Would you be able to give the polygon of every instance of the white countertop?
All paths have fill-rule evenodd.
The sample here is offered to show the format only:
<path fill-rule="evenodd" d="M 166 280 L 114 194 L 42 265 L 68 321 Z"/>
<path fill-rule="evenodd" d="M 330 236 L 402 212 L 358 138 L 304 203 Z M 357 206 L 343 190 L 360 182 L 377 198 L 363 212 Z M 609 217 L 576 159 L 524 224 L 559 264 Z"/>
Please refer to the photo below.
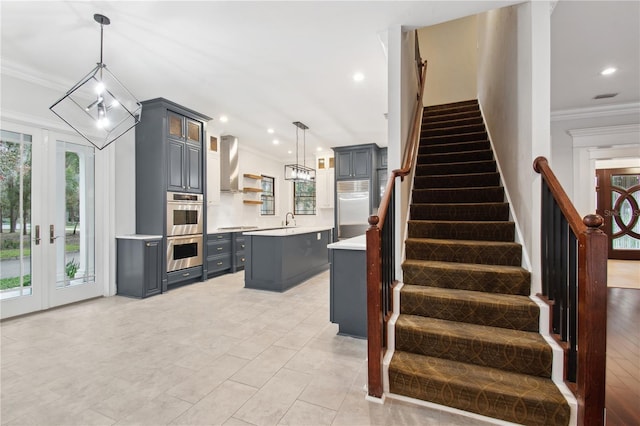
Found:
<path fill-rule="evenodd" d="M 120 235 L 116 236 L 116 239 L 135 239 L 139 240 L 156 239 L 161 239 L 164 237 L 161 235 L 156 235 L 136 234 L 132 234 L 128 235 Z"/>
<path fill-rule="evenodd" d="M 243 235 L 250 236 L 269 236 L 278 237 L 311 233 L 324 231 L 333 229 L 331 226 L 326 226 L 322 227 L 295 227 L 276 229 L 259 231 L 255 231 L 243 232 Z"/>
<path fill-rule="evenodd" d="M 335 249 L 358 250 L 366 250 L 366 234 L 364 234 L 359 236 L 339 241 L 328 245 L 327 247 L 330 249 Z"/>

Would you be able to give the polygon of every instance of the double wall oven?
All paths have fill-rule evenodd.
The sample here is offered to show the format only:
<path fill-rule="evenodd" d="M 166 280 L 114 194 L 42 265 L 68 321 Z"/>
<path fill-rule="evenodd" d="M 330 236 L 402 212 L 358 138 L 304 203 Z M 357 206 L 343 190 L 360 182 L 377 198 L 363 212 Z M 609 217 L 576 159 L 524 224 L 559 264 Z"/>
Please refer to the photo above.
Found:
<path fill-rule="evenodd" d="M 167 227 L 166 231 L 167 239 L 167 272 L 172 272 L 183 269 L 199 266 L 203 263 L 203 194 L 167 192 Z"/>

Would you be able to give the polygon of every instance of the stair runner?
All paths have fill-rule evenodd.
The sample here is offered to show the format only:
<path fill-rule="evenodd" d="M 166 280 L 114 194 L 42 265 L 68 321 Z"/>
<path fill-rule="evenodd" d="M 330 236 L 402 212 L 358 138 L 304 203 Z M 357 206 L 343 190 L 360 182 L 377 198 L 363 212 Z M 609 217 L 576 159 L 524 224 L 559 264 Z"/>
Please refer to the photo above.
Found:
<path fill-rule="evenodd" d="M 539 308 L 528 296 L 530 292 L 530 273 L 521 267 L 522 247 L 514 241 L 515 224 L 509 220 L 509 206 L 504 201 L 504 193 L 477 100 L 425 108 L 406 242 L 406 260 L 403 265 L 404 283 L 400 297 L 400 314 L 395 327 L 395 352 L 389 367 L 390 392 L 516 423 L 531 425 L 567 425 L 571 411 L 566 401 L 551 379 L 552 350 L 539 333 Z"/>

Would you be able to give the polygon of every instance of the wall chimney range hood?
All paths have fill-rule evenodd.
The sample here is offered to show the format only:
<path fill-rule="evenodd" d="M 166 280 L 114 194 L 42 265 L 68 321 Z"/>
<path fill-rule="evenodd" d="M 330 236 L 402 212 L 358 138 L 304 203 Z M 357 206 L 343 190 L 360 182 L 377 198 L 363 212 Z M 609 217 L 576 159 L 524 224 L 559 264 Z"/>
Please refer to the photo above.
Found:
<path fill-rule="evenodd" d="M 238 138 L 231 135 L 225 135 L 221 137 L 220 148 L 220 190 L 224 192 L 239 192 L 239 172 L 238 149 Z"/>

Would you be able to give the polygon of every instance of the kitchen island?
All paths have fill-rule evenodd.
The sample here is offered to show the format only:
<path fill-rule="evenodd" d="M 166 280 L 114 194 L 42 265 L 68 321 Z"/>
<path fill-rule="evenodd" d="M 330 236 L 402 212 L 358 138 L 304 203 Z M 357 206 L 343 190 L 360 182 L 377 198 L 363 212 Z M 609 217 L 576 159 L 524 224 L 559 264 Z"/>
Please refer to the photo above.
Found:
<path fill-rule="evenodd" d="M 332 227 L 293 227 L 272 230 L 244 232 L 246 261 L 245 266 L 245 288 L 257 289 L 282 292 L 301 283 L 315 275 L 329 268 L 328 250 L 327 246 L 331 241 Z"/>

